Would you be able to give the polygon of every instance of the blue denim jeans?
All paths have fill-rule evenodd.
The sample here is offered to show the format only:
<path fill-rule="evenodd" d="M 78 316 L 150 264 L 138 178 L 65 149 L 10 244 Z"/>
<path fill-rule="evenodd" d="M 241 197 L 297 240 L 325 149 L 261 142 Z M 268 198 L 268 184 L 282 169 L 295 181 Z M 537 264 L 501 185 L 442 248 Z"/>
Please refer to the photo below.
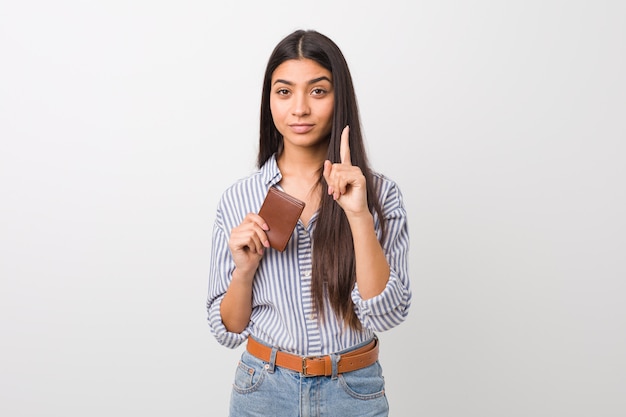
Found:
<path fill-rule="evenodd" d="M 251 355 L 245 350 L 237 367 L 230 403 L 230 417 L 320 417 L 324 416 L 335 417 L 387 417 L 389 408 L 384 389 L 384 380 L 381 367 L 378 362 L 365 368 L 334 376 L 306 376 L 294 371 L 276 366 L 272 363 L 265 362 Z"/>

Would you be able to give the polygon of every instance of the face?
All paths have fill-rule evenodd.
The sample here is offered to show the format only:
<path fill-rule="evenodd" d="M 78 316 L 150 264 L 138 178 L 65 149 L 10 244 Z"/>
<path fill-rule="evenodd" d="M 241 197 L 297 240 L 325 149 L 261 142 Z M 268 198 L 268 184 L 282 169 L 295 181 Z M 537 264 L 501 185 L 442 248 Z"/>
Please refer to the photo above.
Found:
<path fill-rule="evenodd" d="M 326 69 L 312 60 L 306 59 L 292 59 L 284 62 L 275 69 L 271 79 L 270 109 L 274 123 L 278 131 L 283 135 L 285 148 L 292 147 L 313 147 L 318 148 L 327 146 L 327 141 L 331 131 L 334 101 L 334 93 L 331 73 Z"/>

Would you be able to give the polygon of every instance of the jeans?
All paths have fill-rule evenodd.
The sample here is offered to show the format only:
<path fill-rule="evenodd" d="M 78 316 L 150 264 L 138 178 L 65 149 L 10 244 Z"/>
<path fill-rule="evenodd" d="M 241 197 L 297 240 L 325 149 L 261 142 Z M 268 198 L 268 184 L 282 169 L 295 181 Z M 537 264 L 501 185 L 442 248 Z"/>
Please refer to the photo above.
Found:
<path fill-rule="evenodd" d="M 358 370 L 334 376 L 309 376 L 265 362 L 244 351 L 237 367 L 230 402 L 230 417 L 320 417 L 324 416 L 335 417 L 387 417 L 389 408 L 384 389 L 384 379 L 379 362 Z"/>

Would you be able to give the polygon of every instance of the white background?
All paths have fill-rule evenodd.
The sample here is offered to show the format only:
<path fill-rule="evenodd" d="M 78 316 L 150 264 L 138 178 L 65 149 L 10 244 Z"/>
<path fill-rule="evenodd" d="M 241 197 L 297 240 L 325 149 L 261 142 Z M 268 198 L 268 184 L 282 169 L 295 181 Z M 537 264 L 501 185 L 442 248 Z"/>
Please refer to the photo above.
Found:
<path fill-rule="evenodd" d="M 217 200 L 226 186 L 254 170 L 262 76 L 268 56 L 281 38 L 297 28 L 318 29 L 338 42 L 350 65 L 359 101 L 372 166 L 400 183 L 408 210 L 412 242 L 410 264 L 414 300 L 407 322 L 382 335 L 382 361 L 393 416 L 465 417 L 470 416 L 626 416 L 625 192 L 626 86 L 626 5 L 620 1 L 428 2 L 253 1 L 247 2 L 114 0 L 100 1 L 1 1 L 0 21 L 0 416 L 225 416 L 234 369 L 240 352 L 217 345 L 206 322 L 205 302 L 211 231 Z"/>

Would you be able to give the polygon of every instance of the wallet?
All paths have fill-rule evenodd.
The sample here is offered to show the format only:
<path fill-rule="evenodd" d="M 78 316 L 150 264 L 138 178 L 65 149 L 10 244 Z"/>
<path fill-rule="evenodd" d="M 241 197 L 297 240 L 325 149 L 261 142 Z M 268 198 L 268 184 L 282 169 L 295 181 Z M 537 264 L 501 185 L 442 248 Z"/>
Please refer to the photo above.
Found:
<path fill-rule="evenodd" d="M 268 225 L 269 229 L 266 233 L 271 247 L 281 252 L 285 249 L 300 216 L 305 206 L 305 203 L 286 193 L 275 187 L 270 187 L 258 214 L 263 218 Z"/>

